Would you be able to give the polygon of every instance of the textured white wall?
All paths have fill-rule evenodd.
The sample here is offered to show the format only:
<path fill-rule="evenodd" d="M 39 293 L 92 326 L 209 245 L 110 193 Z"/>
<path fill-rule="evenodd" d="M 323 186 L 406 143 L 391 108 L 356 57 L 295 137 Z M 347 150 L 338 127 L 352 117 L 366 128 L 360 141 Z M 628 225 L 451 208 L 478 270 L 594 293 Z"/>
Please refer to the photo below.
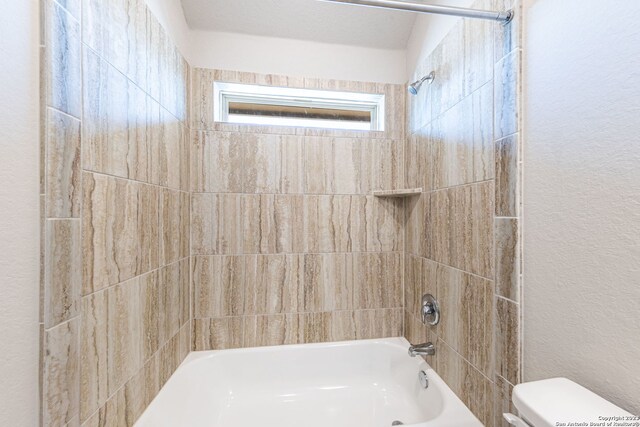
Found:
<path fill-rule="evenodd" d="M 556 376 L 569 377 L 631 412 L 640 415 L 640 24 L 640 2 L 623 0 L 526 0 L 525 91 L 524 273 L 524 377 L 527 381 Z"/>
<path fill-rule="evenodd" d="M 192 63 L 196 67 L 245 71 L 263 74 L 280 74 L 301 77 L 312 77 L 328 79 L 353 80 L 387 83 L 402 83 L 406 82 L 405 71 L 405 50 L 388 50 L 296 40 L 231 33 L 192 31 L 192 45 L 194 53 Z"/>
<path fill-rule="evenodd" d="M 195 67 L 253 72 L 263 74 L 281 74 L 290 76 L 379 82 L 386 83 L 404 83 L 406 79 L 405 64 L 405 50 L 374 49 L 362 47 L 286 39 L 220 32 L 194 31 L 189 29 L 179 0 L 146 0 L 149 7 L 171 37 L 190 64 Z"/>
<path fill-rule="evenodd" d="M 39 111 L 38 57 L 39 31 L 38 0 L 0 0 L 0 71 L 0 300 L 0 379 L 0 426 L 36 427 L 38 420 L 38 370 L 39 334 L 38 317 L 39 295 Z"/>

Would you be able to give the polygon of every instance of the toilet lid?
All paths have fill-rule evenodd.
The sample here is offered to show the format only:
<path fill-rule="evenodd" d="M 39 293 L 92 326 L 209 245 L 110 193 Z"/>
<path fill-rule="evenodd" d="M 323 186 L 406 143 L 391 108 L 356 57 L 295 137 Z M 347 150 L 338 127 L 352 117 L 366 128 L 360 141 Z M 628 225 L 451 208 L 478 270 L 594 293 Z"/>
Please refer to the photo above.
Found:
<path fill-rule="evenodd" d="M 524 419 L 535 427 L 551 427 L 575 425 L 581 425 L 578 423 L 591 423 L 606 422 L 606 417 L 631 417 L 633 415 L 567 378 L 554 378 L 544 380 L 520 384 L 514 387 L 512 399 L 514 404 Z"/>

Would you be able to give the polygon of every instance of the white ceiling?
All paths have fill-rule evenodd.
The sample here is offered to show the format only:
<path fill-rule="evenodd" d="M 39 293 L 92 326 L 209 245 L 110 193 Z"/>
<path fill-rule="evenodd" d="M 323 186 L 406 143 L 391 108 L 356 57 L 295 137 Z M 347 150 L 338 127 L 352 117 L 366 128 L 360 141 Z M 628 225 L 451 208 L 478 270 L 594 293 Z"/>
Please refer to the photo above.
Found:
<path fill-rule="evenodd" d="M 187 22 L 191 29 L 200 30 L 228 32 L 358 46 L 387 49 L 405 49 L 410 35 L 416 15 L 412 13 L 341 4 L 329 3 L 316 0 L 181 0 Z"/>

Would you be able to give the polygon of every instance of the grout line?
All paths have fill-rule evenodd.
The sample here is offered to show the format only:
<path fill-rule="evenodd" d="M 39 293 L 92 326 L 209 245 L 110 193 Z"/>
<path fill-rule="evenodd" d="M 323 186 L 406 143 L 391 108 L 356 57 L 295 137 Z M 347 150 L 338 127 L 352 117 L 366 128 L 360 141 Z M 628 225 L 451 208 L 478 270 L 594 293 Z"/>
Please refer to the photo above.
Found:
<path fill-rule="evenodd" d="M 495 83 L 495 78 L 493 77 L 472 91 L 465 95 L 464 94 L 465 88 L 463 86 L 462 90 L 463 96 L 457 101 L 434 117 L 432 117 L 430 121 L 421 125 L 417 130 L 413 131 L 409 128 L 408 134 L 409 137 L 413 136 L 419 133 L 428 127 L 432 126 L 434 122 L 441 119 L 449 112 L 453 109 L 457 107 L 464 102 L 481 90 L 485 88 L 487 85 Z M 411 123 L 408 123 L 409 119 L 406 119 L 408 124 L 406 126 L 411 127 Z"/>
<path fill-rule="evenodd" d="M 468 275 L 492 282 L 495 282 L 495 280 L 491 278 L 489 278 L 470 272 L 461 269 L 435 260 L 430 258 L 425 257 L 412 253 L 408 254 L 416 258 L 420 258 L 434 263 L 444 267 L 449 268 Z"/>
<path fill-rule="evenodd" d="M 456 189 L 469 186 L 484 184 L 494 182 L 496 178 L 492 178 L 483 180 L 477 181 L 475 181 L 467 183 L 459 184 L 451 186 L 432 189 L 425 191 L 422 192 L 422 194 L 430 194 L 449 190 Z"/>
<path fill-rule="evenodd" d="M 448 348 L 448 349 L 454 353 L 470 366 L 476 371 L 481 374 L 481 376 L 491 383 L 492 384 L 494 384 L 494 381 L 490 379 L 479 369 L 450 345 L 445 341 L 443 337 L 439 335 L 438 337 L 438 341 L 442 341 Z"/>
<path fill-rule="evenodd" d="M 45 105 L 45 111 L 50 110 L 67 117 L 80 123 L 80 126 L 82 122 L 81 118 L 79 118 L 61 110 L 53 106 L 49 105 Z M 47 118 L 48 117 L 43 118 L 46 120 Z"/>
<path fill-rule="evenodd" d="M 276 316 L 299 315 L 329 314 L 353 313 L 358 312 L 392 311 L 405 310 L 400 306 L 397 307 L 366 308 L 361 309 L 357 308 L 351 309 L 329 310 L 321 311 L 308 311 L 292 312 L 270 313 L 249 313 L 233 315 L 198 317 L 193 318 L 192 320 L 204 321 L 214 319 L 223 319 L 244 318 L 257 317 Z"/>
<path fill-rule="evenodd" d="M 497 299 L 501 299 L 512 304 L 514 304 L 518 307 L 521 305 L 517 302 L 513 300 L 498 294 L 494 294 L 495 298 Z"/>
<path fill-rule="evenodd" d="M 184 190 L 153 183 L 133 179 L 107 173 L 83 168 L 81 171 L 84 172 L 108 177 L 121 180 L 128 181 L 133 183 L 145 185 L 155 187 L 172 191 L 176 192 L 187 193 L 191 194 L 191 192 L 187 190 Z"/>
<path fill-rule="evenodd" d="M 160 273 L 164 269 L 175 265 L 190 259 L 190 257 L 184 257 L 173 261 L 168 264 L 166 264 L 145 272 L 119 282 L 111 284 L 105 287 L 86 294 L 82 294 L 82 288 L 81 290 L 80 301 L 86 297 L 92 296 L 99 293 L 104 292 L 118 286 L 147 275 L 154 273 Z"/>
<path fill-rule="evenodd" d="M 132 84 L 145 95 L 155 102 L 161 108 L 184 127 L 187 127 L 186 124 L 187 119 L 180 119 L 164 105 L 164 103 L 151 94 L 144 88 L 141 87 L 139 83 L 135 81 L 128 75 L 113 64 L 104 56 L 82 39 L 81 43 L 81 50 L 80 54 L 84 59 L 84 55 L 82 51 L 82 47 L 84 47 L 94 54 L 98 59 L 106 64 L 126 79 L 130 83 Z"/>
<path fill-rule="evenodd" d="M 142 366 L 133 374 L 128 377 L 122 384 L 119 388 L 106 398 L 104 402 L 93 412 L 84 420 L 80 420 L 82 425 L 96 414 L 111 400 L 116 397 L 119 392 L 125 388 L 130 381 L 144 369 L 146 364 L 153 358 L 157 355 L 168 345 L 169 345 L 170 341 L 180 334 L 180 330 L 188 323 L 185 323 L 178 328 L 178 331 L 161 346 L 148 358 L 142 362 Z M 159 375 L 160 366 L 158 366 L 158 372 L 156 372 L 159 380 Z"/>
<path fill-rule="evenodd" d="M 60 0 L 49 0 L 61 9 L 73 20 L 80 26 L 81 24 L 81 18 L 76 18 L 69 10 L 69 9 L 62 5 L 59 1 Z M 39 0 L 44 3 L 47 1 L 45 0 Z M 46 8 L 47 6 L 48 5 L 43 6 Z"/>
<path fill-rule="evenodd" d="M 42 326 L 44 332 L 46 333 L 58 327 L 66 324 L 71 322 L 75 320 L 80 320 L 81 316 L 79 310 L 78 313 L 74 316 L 73 317 L 58 323 L 56 325 L 48 327 L 48 328 L 44 326 L 44 322 L 39 322 Z"/>
<path fill-rule="evenodd" d="M 284 192 L 280 193 L 272 192 L 236 192 L 214 191 L 192 191 L 191 194 L 196 195 L 200 194 L 204 195 L 209 194 L 217 195 L 252 196 L 354 196 L 365 197 L 388 198 L 393 198 L 393 194 L 372 194 L 372 192 L 362 193 L 340 193 L 336 192 L 332 193 L 291 192 Z M 371 190 L 374 191 L 404 191 L 402 190 Z M 396 197 L 399 199 L 403 199 L 405 197 Z M 101 172 L 93 172 L 97 174 Z M 469 185 L 468 183 L 463 185 Z"/>
<path fill-rule="evenodd" d="M 515 136 L 519 136 L 520 132 L 521 134 L 521 129 L 517 129 L 515 132 L 508 134 L 506 134 L 498 138 L 495 138 L 493 141 L 494 144 L 498 142 L 502 141 L 506 139 L 512 138 Z M 519 148 L 518 146 L 518 150 L 519 152 Z"/>
<path fill-rule="evenodd" d="M 289 252 L 267 253 L 244 253 L 222 254 L 192 254 L 191 257 L 239 257 L 243 256 L 247 257 L 262 256 L 293 256 L 316 255 L 340 255 L 359 254 L 382 255 L 398 254 L 401 255 L 405 252 L 401 250 L 391 250 L 387 251 L 346 251 L 324 252 Z"/>

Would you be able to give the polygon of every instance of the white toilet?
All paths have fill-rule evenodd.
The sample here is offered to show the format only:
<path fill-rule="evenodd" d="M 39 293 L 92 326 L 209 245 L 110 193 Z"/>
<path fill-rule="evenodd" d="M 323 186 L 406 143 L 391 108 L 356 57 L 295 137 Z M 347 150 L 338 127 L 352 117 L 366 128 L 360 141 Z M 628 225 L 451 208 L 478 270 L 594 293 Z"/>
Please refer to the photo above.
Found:
<path fill-rule="evenodd" d="M 508 413 L 504 414 L 505 419 L 512 425 L 518 427 L 554 427 L 575 425 L 598 426 L 616 425 L 613 421 L 628 421 L 630 424 L 617 424 L 621 425 L 640 425 L 640 419 L 576 383 L 563 377 L 520 384 L 514 387 L 512 398 L 513 402 L 521 417 Z"/>

